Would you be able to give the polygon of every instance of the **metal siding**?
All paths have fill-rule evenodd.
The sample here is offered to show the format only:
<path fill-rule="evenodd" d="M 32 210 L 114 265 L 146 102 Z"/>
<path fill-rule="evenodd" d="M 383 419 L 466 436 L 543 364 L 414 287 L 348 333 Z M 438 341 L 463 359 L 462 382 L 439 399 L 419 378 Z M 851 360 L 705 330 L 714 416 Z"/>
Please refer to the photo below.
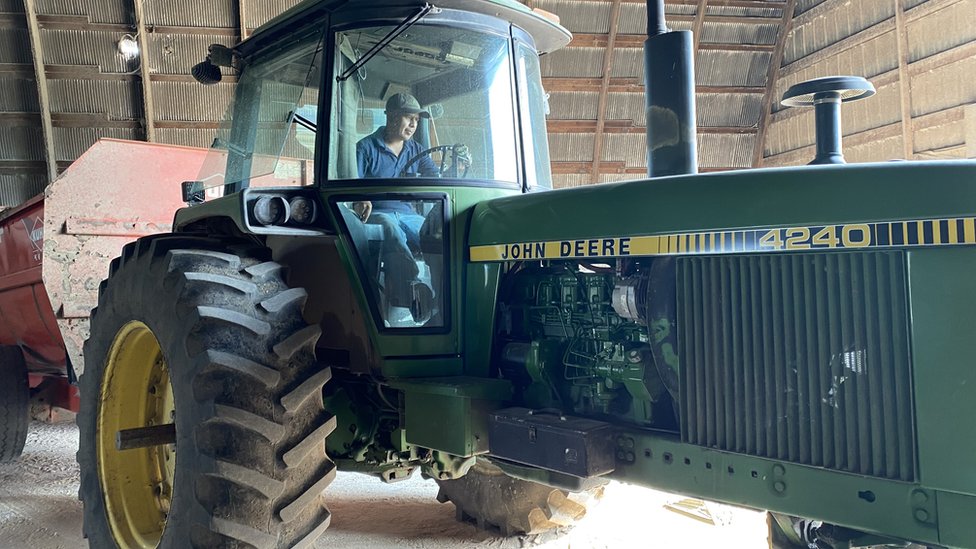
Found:
<path fill-rule="evenodd" d="M 103 72 L 125 72 L 132 70 L 118 53 L 116 43 L 123 33 L 95 31 L 47 29 L 41 29 L 41 35 L 44 51 L 44 61 L 46 65 L 79 65 L 96 66 Z"/>
<path fill-rule="evenodd" d="M 40 126 L 33 127 L 23 126 L 0 126 L 0 150 L 3 156 L 3 160 L 28 161 L 44 161 L 44 142 Z"/>
<path fill-rule="evenodd" d="M 976 0 L 963 0 L 923 18 L 914 21 L 907 25 L 907 38 L 909 58 L 910 63 L 976 40 Z"/>
<path fill-rule="evenodd" d="M 756 136 L 752 134 L 698 134 L 698 152 L 700 168 L 745 168 L 751 166 Z"/>
<path fill-rule="evenodd" d="M 761 87 L 765 86 L 771 54 L 767 52 L 753 52 L 704 50 L 698 52 L 696 60 L 696 79 L 698 85 L 723 86 L 754 86 Z"/>
<path fill-rule="evenodd" d="M 787 42 L 784 58 L 784 64 L 788 64 L 842 40 L 887 19 L 894 17 L 894 2 L 859 1 L 857 2 L 847 2 L 842 9 L 831 9 L 803 24 L 795 27 L 792 34 L 793 40 Z"/>
<path fill-rule="evenodd" d="M 916 152 L 922 152 L 961 146 L 967 144 L 966 133 L 966 127 L 967 121 L 965 119 L 933 127 L 916 130 L 914 134 L 914 143 Z M 965 149 L 959 153 L 965 158 Z"/>
<path fill-rule="evenodd" d="M 87 80 L 65 79 L 49 79 L 48 84 L 52 113 L 75 113 L 106 114 L 112 119 L 134 119 L 142 114 L 136 112 L 137 106 L 141 104 L 141 87 L 138 81 L 122 80 Z"/>
<path fill-rule="evenodd" d="M 534 6 L 559 16 L 561 24 L 575 33 L 588 33 L 607 34 L 609 29 L 610 2 L 582 2 L 570 0 L 539 0 Z"/>
<path fill-rule="evenodd" d="M 276 16 L 299 4 L 301 0 L 269 0 L 260 2 L 248 3 L 246 6 L 246 21 L 248 28 L 256 28 L 262 26 Z"/>
<path fill-rule="evenodd" d="M 906 481 L 914 481 L 916 458 L 913 422 L 901 420 L 911 415 L 912 401 L 905 257 L 902 252 L 869 252 L 854 254 L 774 254 L 733 257 L 681 258 L 677 263 L 680 374 L 681 438 L 686 442 L 717 449 L 860 474 Z"/>
<path fill-rule="evenodd" d="M 541 58 L 541 71 L 543 77 L 601 77 L 601 73 L 605 48 L 598 47 L 596 48 L 565 48 L 547 55 Z"/>
<path fill-rule="evenodd" d="M 28 64 L 32 65 L 29 34 L 26 28 L 6 28 L 0 27 L 0 63 Z"/>
<path fill-rule="evenodd" d="M 599 93 L 595 92 L 552 92 L 549 98 L 550 114 L 547 118 L 551 120 L 593 120 L 597 118 L 597 106 Z"/>
<path fill-rule="evenodd" d="M 699 127 L 757 127 L 762 109 L 763 94 L 697 94 L 697 118 Z"/>
<path fill-rule="evenodd" d="M 976 72 L 976 57 L 970 57 L 964 60 L 927 72 L 911 77 L 912 101 L 911 110 L 914 117 L 962 105 L 976 103 L 976 86 L 972 77 Z"/>
<path fill-rule="evenodd" d="M 635 126 L 645 126 L 645 96 L 641 93 L 625 93 L 613 92 L 608 94 L 607 101 L 607 119 L 612 120 L 631 120 Z"/>
<path fill-rule="evenodd" d="M 212 129 L 178 128 L 157 128 L 157 140 L 162 143 L 185 146 L 206 148 L 210 147 L 220 130 Z"/>
<path fill-rule="evenodd" d="M 879 162 L 900 159 L 904 159 L 903 144 L 903 140 L 901 134 L 895 136 L 879 139 L 875 139 L 869 142 L 857 145 L 846 146 L 844 150 L 845 158 L 849 163 L 872 162 Z"/>
<path fill-rule="evenodd" d="M 210 45 L 216 43 L 233 46 L 235 41 L 234 37 L 229 36 L 190 34 L 166 34 L 154 33 L 150 36 L 149 45 L 149 60 L 151 73 L 172 74 L 189 74 L 193 66 L 205 58 Z"/>
<path fill-rule="evenodd" d="M 37 0 L 37 9 L 39 14 L 64 15 L 85 16 L 88 21 L 98 23 L 121 23 L 126 24 L 131 23 L 132 0 Z"/>
<path fill-rule="evenodd" d="M 223 120 L 233 99 L 234 84 L 223 83 L 211 86 L 203 86 L 195 82 L 154 82 L 152 86 L 155 100 L 155 119 L 159 121 L 219 121 Z"/>
<path fill-rule="evenodd" d="M 611 77 L 637 78 L 643 84 L 644 74 L 644 55 L 642 49 L 630 48 L 620 48 L 615 51 L 611 71 Z"/>
<path fill-rule="evenodd" d="M 0 111 L 11 112 L 39 112 L 36 82 L 33 77 L 29 78 L 17 77 L 12 76 L 0 79 Z"/>
<path fill-rule="evenodd" d="M 16 206 L 43 192 L 47 182 L 47 177 L 43 174 L 31 174 L 27 173 L 9 174 L 0 173 L 0 207 L 11 207 Z"/>
<path fill-rule="evenodd" d="M 220 28 L 237 28 L 236 4 L 229 0 L 200 2 L 196 0 L 167 0 L 163 2 L 158 1 L 146 3 L 146 24 L 151 25 Z"/>
<path fill-rule="evenodd" d="M 550 134 L 549 139 L 550 153 L 552 161 L 593 162 L 594 134 L 573 133 L 571 134 Z"/>
<path fill-rule="evenodd" d="M 763 17 L 777 19 L 782 17 L 782 7 L 783 2 L 778 3 L 778 6 L 771 2 L 772 7 L 763 7 L 759 8 L 747 7 L 723 6 L 706 6 L 706 14 L 709 16 L 727 16 L 750 17 Z M 772 23 L 778 23 L 776 20 Z"/>
<path fill-rule="evenodd" d="M 588 185 L 593 183 L 589 174 L 553 174 L 553 187 L 557 189 L 562 188 L 576 187 L 581 186 Z"/>
<path fill-rule="evenodd" d="M 750 24 L 715 22 L 711 22 L 706 19 L 702 30 L 701 41 L 707 43 L 772 45 L 776 44 L 780 21 L 773 20 L 768 24 Z"/>
<path fill-rule="evenodd" d="M 647 149 L 646 144 L 646 133 L 642 132 L 640 133 L 626 134 L 607 134 L 605 137 L 605 143 L 602 153 L 602 160 L 605 162 L 622 162 L 625 166 L 632 167 L 646 167 L 646 153 Z"/>

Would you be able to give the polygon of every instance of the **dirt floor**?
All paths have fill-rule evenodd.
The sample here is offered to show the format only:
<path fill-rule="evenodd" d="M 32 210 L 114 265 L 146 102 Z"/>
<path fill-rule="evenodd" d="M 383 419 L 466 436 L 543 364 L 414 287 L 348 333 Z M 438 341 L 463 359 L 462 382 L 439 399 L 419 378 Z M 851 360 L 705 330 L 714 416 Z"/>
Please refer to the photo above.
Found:
<path fill-rule="evenodd" d="M 701 511 L 712 516 L 714 524 L 680 514 L 668 507 L 682 501 L 681 497 L 620 484 L 609 485 L 604 500 L 572 532 L 558 539 L 503 539 L 479 531 L 470 525 L 456 522 L 453 505 L 436 502 L 436 484 L 416 477 L 390 486 L 369 476 L 341 473 L 329 490 L 333 524 L 315 546 L 324 549 L 436 549 L 473 547 L 499 549 L 534 547 L 545 549 L 721 547 L 726 548 L 767 548 L 765 518 L 761 513 L 708 503 Z M 79 477 L 75 456 L 79 433 L 73 423 L 48 424 L 33 422 L 24 456 L 14 464 L 0 464 L 0 548 L 71 549 L 88 547 L 81 535 L 82 509 L 77 497 Z"/>

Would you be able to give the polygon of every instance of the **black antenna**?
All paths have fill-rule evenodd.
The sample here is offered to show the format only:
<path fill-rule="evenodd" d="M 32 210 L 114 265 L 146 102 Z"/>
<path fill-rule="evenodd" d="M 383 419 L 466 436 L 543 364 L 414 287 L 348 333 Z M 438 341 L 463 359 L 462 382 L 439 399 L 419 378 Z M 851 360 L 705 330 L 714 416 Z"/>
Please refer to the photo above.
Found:
<path fill-rule="evenodd" d="M 809 164 L 846 164 L 842 150 L 842 134 L 840 109 L 841 103 L 855 101 L 870 97 L 876 93 L 874 86 L 864 78 L 852 76 L 831 76 L 802 82 L 789 88 L 782 98 L 782 105 L 789 107 L 815 107 L 817 157 Z"/>

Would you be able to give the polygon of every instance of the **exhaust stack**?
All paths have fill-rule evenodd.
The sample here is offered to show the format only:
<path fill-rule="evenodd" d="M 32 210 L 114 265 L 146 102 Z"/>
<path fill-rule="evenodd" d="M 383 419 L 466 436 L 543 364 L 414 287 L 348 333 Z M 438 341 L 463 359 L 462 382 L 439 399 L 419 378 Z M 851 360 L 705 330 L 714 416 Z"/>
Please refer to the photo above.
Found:
<path fill-rule="evenodd" d="M 841 103 L 855 101 L 875 95 L 875 87 L 864 78 L 852 76 L 831 76 L 802 82 L 789 88 L 783 96 L 782 105 L 789 107 L 806 107 L 813 106 L 815 110 L 816 136 L 816 158 L 809 164 L 846 164 L 842 150 L 842 136 L 840 111 Z"/>
<path fill-rule="evenodd" d="M 697 173 L 697 128 L 695 98 L 695 82 L 692 31 L 668 31 L 664 15 L 664 0 L 647 0 L 647 38 L 644 45 L 645 69 L 645 98 L 648 178 Z"/>

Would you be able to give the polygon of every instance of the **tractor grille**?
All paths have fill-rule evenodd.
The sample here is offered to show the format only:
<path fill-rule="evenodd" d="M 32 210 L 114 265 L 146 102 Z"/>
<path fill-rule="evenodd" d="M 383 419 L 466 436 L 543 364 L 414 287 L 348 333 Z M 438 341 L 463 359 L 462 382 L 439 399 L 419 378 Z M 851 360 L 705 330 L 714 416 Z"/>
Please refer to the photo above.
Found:
<path fill-rule="evenodd" d="M 679 259 L 677 266 L 677 296 L 681 374 L 681 437 L 686 443 L 878 477 L 912 481 L 915 476 L 915 462 L 905 258 L 901 252 L 779 254 Z"/>

